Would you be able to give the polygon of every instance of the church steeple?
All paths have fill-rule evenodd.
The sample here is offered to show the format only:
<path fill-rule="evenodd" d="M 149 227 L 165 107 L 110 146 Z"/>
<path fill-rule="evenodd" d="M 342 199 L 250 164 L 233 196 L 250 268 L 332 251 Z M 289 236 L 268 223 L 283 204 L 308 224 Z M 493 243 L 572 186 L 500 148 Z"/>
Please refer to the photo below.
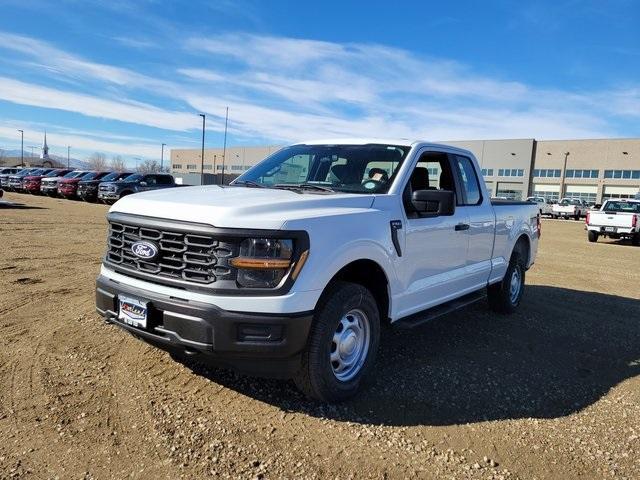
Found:
<path fill-rule="evenodd" d="M 49 148 L 47 144 L 46 131 L 45 129 L 44 135 L 44 139 L 42 147 L 42 151 L 40 157 L 42 159 L 49 159 Z"/>

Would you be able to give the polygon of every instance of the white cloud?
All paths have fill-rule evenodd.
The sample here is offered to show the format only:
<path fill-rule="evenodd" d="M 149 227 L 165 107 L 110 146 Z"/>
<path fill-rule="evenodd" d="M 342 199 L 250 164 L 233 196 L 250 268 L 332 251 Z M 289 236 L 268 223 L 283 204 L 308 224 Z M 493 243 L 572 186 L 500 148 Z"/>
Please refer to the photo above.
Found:
<path fill-rule="evenodd" d="M 184 131 L 189 129 L 198 128 L 198 120 L 194 114 L 174 111 L 167 111 L 141 102 L 125 101 L 118 101 L 31 84 L 0 76 L 0 99 L 18 104 L 57 109 L 78 113 L 88 116 L 104 118 L 170 130 Z"/>

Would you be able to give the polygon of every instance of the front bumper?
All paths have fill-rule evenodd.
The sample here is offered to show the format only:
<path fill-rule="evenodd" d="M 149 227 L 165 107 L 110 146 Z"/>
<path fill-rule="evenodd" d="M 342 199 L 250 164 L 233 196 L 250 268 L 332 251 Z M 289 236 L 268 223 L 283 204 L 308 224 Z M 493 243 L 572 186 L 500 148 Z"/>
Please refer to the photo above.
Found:
<path fill-rule="evenodd" d="M 44 194 L 50 195 L 51 194 L 57 194 L 57 185 L 41 184 L 40 188 L 40 192 Z"/>
<path fill-rule="evenodd" d="M 212 305 L 131 287 L 101 275 L 96 282 L 96 309 L 108 321 L 128 331 L 134 335 L 162 349 L 197 357 L 203 361 L 251 374 L 271 377 L 290 378 L 300 368 L 300 355 L 306 344 L 312 320 L 312 312 L 288 314 L 247 313 L 227 311 Z M 128 325 L 118 319 L 118 294 L 149 301 L 147 328 L 142 329 Z"/>
<path fill-rule="evenodd" d="M 97 195 L 98 199 L 103 200 L 118 200 L 120 196 L 119 193 L 115 192 L 109 192 L 99 191 Z"/>

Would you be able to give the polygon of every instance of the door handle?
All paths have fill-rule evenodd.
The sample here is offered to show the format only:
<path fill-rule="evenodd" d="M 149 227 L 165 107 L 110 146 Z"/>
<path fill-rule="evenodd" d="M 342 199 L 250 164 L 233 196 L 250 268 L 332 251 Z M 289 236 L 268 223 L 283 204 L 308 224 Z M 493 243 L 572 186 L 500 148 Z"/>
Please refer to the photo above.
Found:
<path fill-rule="evenodd" d="M 460 223 L 456 225 L 455 226 L 455 231 L 460 231 L 467 230 L 470 228 L 470 224 Z"/>

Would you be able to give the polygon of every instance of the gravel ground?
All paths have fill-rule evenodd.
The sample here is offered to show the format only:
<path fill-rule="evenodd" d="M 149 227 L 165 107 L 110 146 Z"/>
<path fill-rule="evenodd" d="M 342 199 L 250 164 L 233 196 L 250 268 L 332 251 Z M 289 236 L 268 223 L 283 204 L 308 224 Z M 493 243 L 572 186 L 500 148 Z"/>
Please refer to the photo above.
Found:
<path fill-rule="evenodd" d="M 519 313 L 508 317 L 494 315 L 483 303 L 409 331 L 389 329 L 383 339 L 377 370 L 358 399 L 334 407 L 306 401 L 289 382 L 254 379 L 174 362 L 169 356 L 104 323 L 94 311 L 94 285 L 105 243 L 105 206 L 8 193 L 4 199 L 24 202 L 29 208 L 0 210 L 0 460 L 0 478 L 203 478 L 412 478 L 551 479 L 640 478 L 640 249 L 614 240 L 588 244 L 582 222 L 545 220 L 537 263 L 527 276 L 527 288 Z"/>

